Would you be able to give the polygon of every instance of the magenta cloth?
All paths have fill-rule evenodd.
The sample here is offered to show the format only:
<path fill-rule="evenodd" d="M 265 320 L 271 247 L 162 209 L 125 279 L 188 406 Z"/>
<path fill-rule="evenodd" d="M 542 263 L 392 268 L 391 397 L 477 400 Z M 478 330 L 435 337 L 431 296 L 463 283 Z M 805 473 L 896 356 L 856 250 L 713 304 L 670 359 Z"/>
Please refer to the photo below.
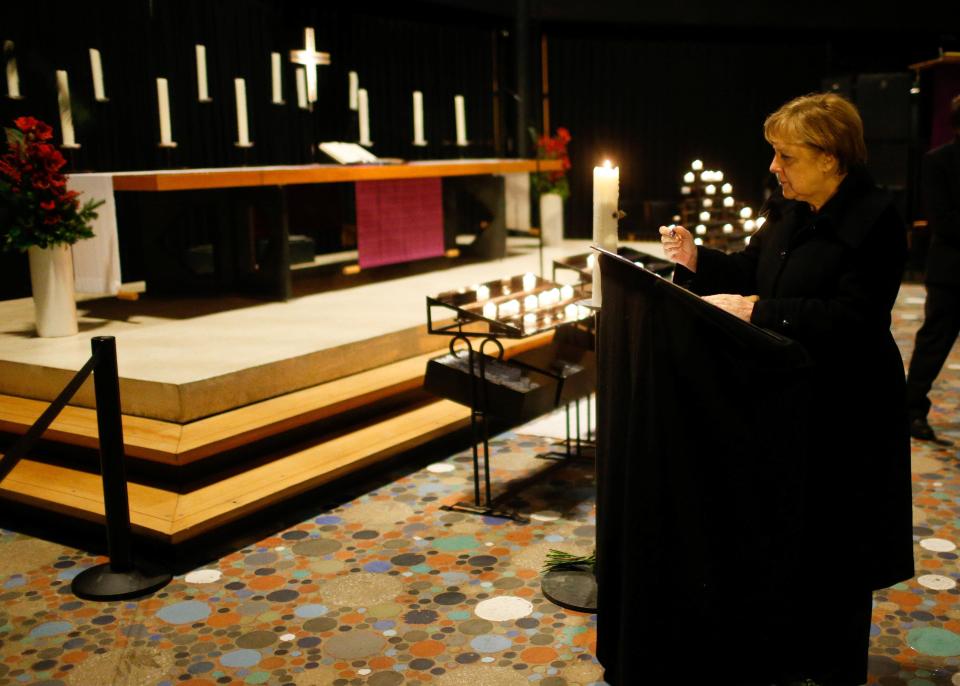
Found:
<path fill-rule="evenodd" d="M 366 268 L 439 256 L 444 254 L 444 235 L 441 178 L 436 178 L 360 181 L 355 183 L 358 252 L 360 268 Z"/>

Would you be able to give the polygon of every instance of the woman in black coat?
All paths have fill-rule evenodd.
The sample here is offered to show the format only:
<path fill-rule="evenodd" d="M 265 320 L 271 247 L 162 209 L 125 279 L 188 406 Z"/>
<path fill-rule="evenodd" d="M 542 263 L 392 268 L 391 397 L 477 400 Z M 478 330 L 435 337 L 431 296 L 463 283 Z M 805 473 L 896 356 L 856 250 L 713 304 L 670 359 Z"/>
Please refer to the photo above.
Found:
<path fill-rule="evenodd" d="M 677 264 L 674 280 L 715 305 L 747 321 L 795 339 L 807 349 L 815 363 L 807 462 L 805 471 L 802 562 L 776 601 L 782 614 L 786 648 L 779 660 L 783 676 L 814 679 L 819 684 L 861 684 L 866 682 L 872 591 L 913 577 L 910 454 L 902 359 L 890 331 L 891 311 L 898 292 L 906 256 L 905 228 L 889 197 L 872 183 L 865 167 L 866 153 L 861 120 L 853 104 L 831 93 L 805 95 L 786 104 L 765 120 L 764 132 L 775 153 L 770 168 L 781 186 L 763 211 L 766 221 L 743 252 L 728 254 L 698 246 L 684 227 L 660 228 L 666 256 Z"/>

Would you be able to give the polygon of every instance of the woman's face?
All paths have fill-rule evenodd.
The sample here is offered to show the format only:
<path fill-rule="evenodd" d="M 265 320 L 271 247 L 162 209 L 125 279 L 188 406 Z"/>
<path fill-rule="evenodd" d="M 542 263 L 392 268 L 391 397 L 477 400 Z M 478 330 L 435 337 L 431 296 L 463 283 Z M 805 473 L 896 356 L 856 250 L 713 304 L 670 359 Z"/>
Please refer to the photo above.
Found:
<path fill-rule="evenodd" d="M 769 169 L 776 177 L 781 186 L 784 197 L 810 203 L 817 211 L 834 192 L 842 179 L 837 173 L 836 159 L 831 155 L 808 145 L 777 140 L 770 140 L 774 150 L 774 156 Z"/>

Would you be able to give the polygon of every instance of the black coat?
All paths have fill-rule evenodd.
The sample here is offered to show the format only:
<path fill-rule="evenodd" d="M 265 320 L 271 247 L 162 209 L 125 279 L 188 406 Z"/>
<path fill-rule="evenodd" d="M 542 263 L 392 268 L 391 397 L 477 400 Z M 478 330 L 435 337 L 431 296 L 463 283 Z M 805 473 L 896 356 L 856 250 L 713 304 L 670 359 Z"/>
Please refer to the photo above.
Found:
<path fill-rule="evenodd" d="M 678 266 L 674 280 L 699 294 L 732 293 L 758 296 L 751 322 L 796 340 L 804 346 L 815 363 L 810 379 L 813 397 L 808 429 L 812 450 L 806 459 L 804 537 L 810 577 L 840 572 L 876 590 L 913 576 L 910 447 L 905 401 L 903 361 L 890 331 L 891 311 L 898 292 L 906 256 L 905 228 L 888 196 L 876 188 L 864 171 L 851 171 L 819 213 L 813 213 L 806 203 L 785 200 L 778 194 L 768 206 L 767 221 L 745 250 L 730 255 L 699 247 L 696 275 Z"/>
<path fill-rule="evenodd" d="M 924 207 L 931 234 L 926 267 L 926 282 L 951 286 L 960 286 L 960 143 L 956 140 L 927 153 L 923 158 L 922 183 Z"/>

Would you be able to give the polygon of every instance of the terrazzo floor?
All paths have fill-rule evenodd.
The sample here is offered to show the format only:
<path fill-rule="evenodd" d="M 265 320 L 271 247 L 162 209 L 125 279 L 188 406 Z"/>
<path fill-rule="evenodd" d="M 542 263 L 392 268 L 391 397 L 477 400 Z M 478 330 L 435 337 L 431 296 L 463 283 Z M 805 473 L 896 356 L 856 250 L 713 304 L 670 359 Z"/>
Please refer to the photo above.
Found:
<path fill-rule="evenodd" d="M 566 462 L 525 488 L 513 503 L 532 516 L 528 525 L 440 510 L 440 506 L 470 495 L 472 461 L 468 450 L 414 471 L 397 472 L 356 497 L 318 511 L 296 524 L 181 575 L 159 593 L 140 601 L 105 603 L 82 601 L 70 594 L 69 582 L 77 573 L 103 559 L 79 550 L 7 530 L 0 530 L 0 684 L 204 686 L 245 684 L 369 686 L 586 686 L 603 684 L 602 669 L 595 659 L 595 617 L 561 609 L 542 597 L 538 571 L 549 547 L 588 554 L 594 539 L 592 467 L 589 462 Z M 885 686 L 960 685 L 960 617 L 956 542 L 960 539 L 960 475 L 957 470 L 957 448 L 913 442 L 917 578 L 876 594 L 869 683 Z M 498 436 L 493 442 L 494 491 L 552 464 L 536 457 L 551 446 L 549 434 L 564 425 L 558 419 Z M 942 436 L 960 444 L 960 352 L 957 346 L 935 388 L 931 422 Z M 893 327 L 907 359 L 922 316 L 923 288 L 905 285 L 898 300 Z"/>

